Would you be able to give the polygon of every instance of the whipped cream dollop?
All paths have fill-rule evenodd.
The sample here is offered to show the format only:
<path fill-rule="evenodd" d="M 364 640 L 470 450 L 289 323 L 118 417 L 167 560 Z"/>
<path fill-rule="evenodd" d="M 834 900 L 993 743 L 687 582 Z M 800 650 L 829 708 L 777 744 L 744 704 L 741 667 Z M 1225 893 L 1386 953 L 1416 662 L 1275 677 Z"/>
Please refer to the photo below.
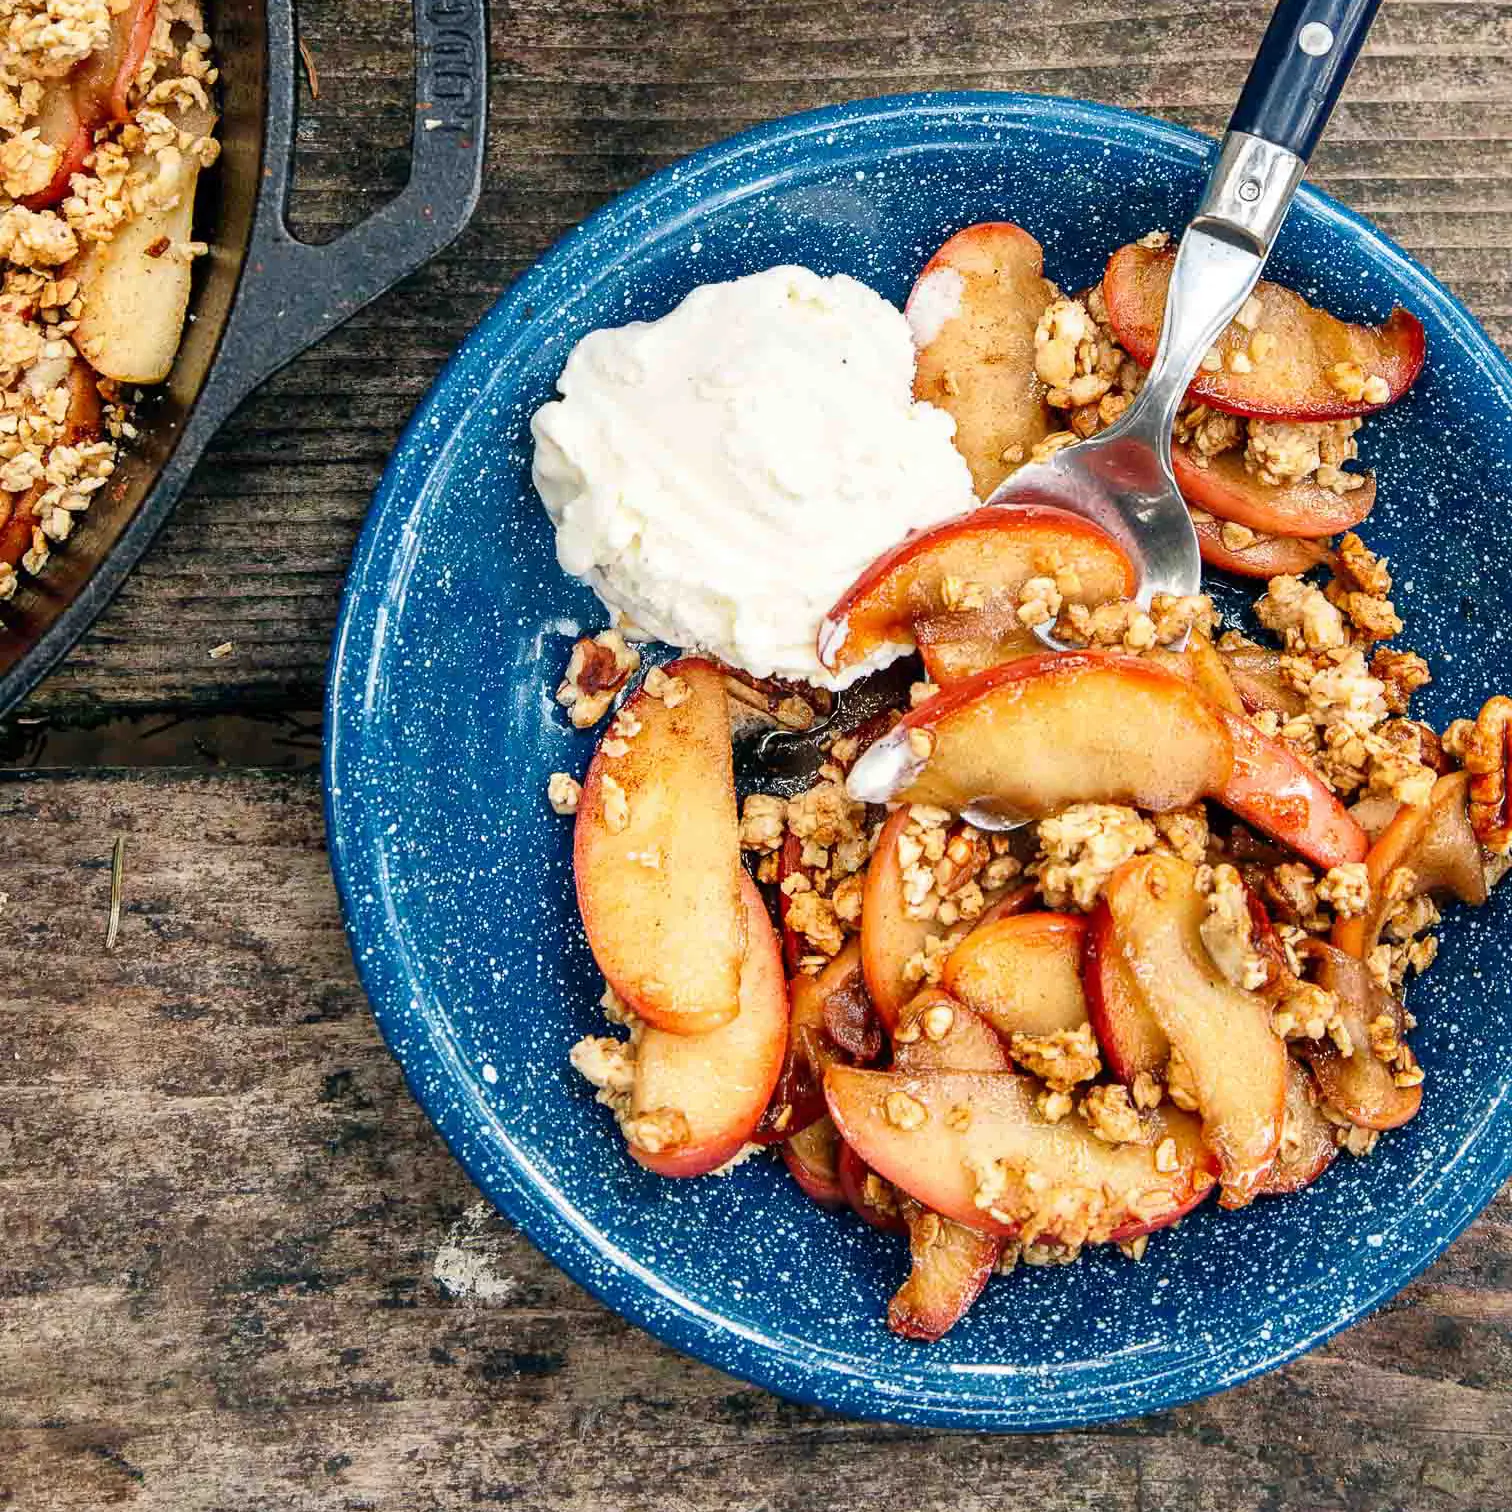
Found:
<path fill-rule="evenodd" d="M 836 681 L 819 664 L 814 643 L 821 619 L 869 563 L 907 533 L 975 507 L 969 470 L 953 446 L 954 422 L 944 411 L 912 398 L 915 348 L 905 316 L 874 291 L 850 277 L 785 266 L 696 289 L 663 319 L 592 332 L 573 348 L 557 385 L 560 396 L 533 416 L 534 481 L 554 523 L 562 569 L 589 582 L 624 631 L 707 652 L 757 676 L 783 675 L 837 688 L 881 664 L 860 665 Z"/>

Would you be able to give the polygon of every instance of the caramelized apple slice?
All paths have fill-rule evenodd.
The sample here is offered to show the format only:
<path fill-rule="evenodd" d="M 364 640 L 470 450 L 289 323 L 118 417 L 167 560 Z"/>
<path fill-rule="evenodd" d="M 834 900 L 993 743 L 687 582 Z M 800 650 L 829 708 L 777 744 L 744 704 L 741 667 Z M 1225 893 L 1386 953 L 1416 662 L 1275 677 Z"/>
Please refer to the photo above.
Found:
<path fill-rule="evenodd" d="M 94 130 L 90 123 L 82 118 L 72 89 L 67 80 L 52 81 L 34 124 L 39 134 L 39 140 L 55 149 L 59 157 L 50 179 L 42 189 L 20 201 L 25 208 L 34 211 L 50 208 L 60 202 L 70 191 L 72 175 L 83 171 L 84 160 L 94 147 Z"/>
<path fill-rule="evenodd" d="M 1232 683 L 1239 693 L 1245 711 L 1272 710 L 1288 720 L 1306 709 L 1306 697 L 1299 693 L 1282 671 L 1283 653 L 1261 646 L 1241 646 L 1219 653 L 1227 665 Z"/>
<path fill-rule="evenodd" d="M 1154 854 L 1130 860 L 1109 879 L 1104 894 L 1122 956 L 1147 1007 L 1189 1069 L 1207 1140 L 1218 1154 L 1223 1174 L 1223 1206 L 1238 1207 L 1248 1202 L 1275 1158 L 1281 1133 L 1286 1089 L 1286 1050 L 1272 1029 L 1265 1000 L 1226 981 L 1209 955 L 1199 930 L 1208 910 L 1197 888 L 1195 868 L 1171 855 Z"/>
<path fill-rule="evenodd" d="M 110 42 L 83 62 L 71 77 L 72 90 L 81 117 L 94 129 L 109 122 L 121 122 L 130 118 L 129 91 L 149 51 L 159 8 L 159 0 L 129 0 L 112 15 Z"/>
<path fill-rule="evenodd" d="M 61 374 L 68 391 L 68 405 L 58 440 L 60 444 L 71 445 L 96 439 L 101 432 L 102 408 L 96 375 L 85 361 L 65 358 L 66 376 L 61 368 L 54 375 L 48 358 L 49 373 L 38 375 L 43 389 L 50 388 Z M 39 523 L 35 510 L 50 487 L 45 478 L 37 481 L 25 493 L 0 495 L 0 562 L 14 567 L 31 548 L 33 534 Z M 30 374 L 37 374 L 36 366 Z"/>
<path fill-rule="evenodd" d="M 1001 646 L 1002 658 L 1039 648 L 1031 630 L 1019 624 L 1014 612 L 1021 587 L 1032 578 L 1055 573 L 1057 563 L 1076 572 L 1081 587 L 1071 601 L 1091 605 L 1133 596 L 1138 577 L 1124 550 L 1096 524 L 1063 510 L 1040 505 L 982 508 L 913 535 L 876 560 L 832 608 L 819 627 L 818 654 L 823 665 L 836 675 L 891 651 L 895 654 L 914 648 L 916 620 L 957 608 L 947 587 L 955 585 L 981 599 L 978 609 L 995 611 L 1001 624 L 993 639 Z"/>
<path fill-rule="evenodd" d="M 1221 715 L 1232 739 L 1233 763 L 1229 778 L 1212 796 L 1244 820 L 1325 869 L 1364 858 L 1369 847 L 1364 832 L 1318 776 L 1279 741 L 1262 734 L 1247 718 L 1226 712 Z"/>
<path fill-rule="evenodd" d="M 966 228 L 947 241 L 922 269 L 905 307 L 918 351 L 914 395 L 945 410 L 956 420 L 956 445 L 969 466 L 978 497 L 986 498 L 1014 465 L 1004 455 L 1024 458 L 1056 425 L 1035 370 L 1035 330 L 1039 319 L 1055 296 L 1055 289 L 1042 275 L 1042 249 L 1031 235 L 1011 223 L 983 223 Z"/>
<path fill-rule="evenodd" d="M 1331 1039 L 1299 1042 L 1299 1049 L 1307 1056 L 1324 1098 L 1360 1127 L 1381 1130 L 1402 1126 L 1418 1113 L 1422 1098 L 1422 1085 L 1398 1087 L 1393 1070 L 1372 1052 L 1369 1025 L 1384 1014 L 1392 1020 L 1394 1034 L 1399 1040 L 1406 1030 L 1402 1004 L 1378 986 L 1361 960 L 1318 941 L 1309 941 L 1305 947 L 1316 968 L 1317 984 L 1338 996 L 1341 1017 L 1351 1043 L 1352 1054 L 1344 1057 Z"/>
<path fill-rule="evenodd" d="M 944 968 L 943 983 L 946 990 L 1006 1037 L 1018 1032 L 1039 1036 L 1077 1029 L 1088 1020 L 1081 978 L 1081 961 L 1086 925 L 1083 917 L 1051 913 L 1026 913 L 977 928 L 953 951 Z"/>
<path fill-rule="evenodd" d="M 584 781 L 576 822 L 574 859 L 579 910 L 590 947 L 609 984 L 646 1022 L 675 1033 L 696 1034 L 716 1028 L 737 1015 L 746 931 L 728 714 L 720 670 L 708 661 L 686 657 L 665 669 L 688 685 L 689 696 L 672 708 L 643 689 L 634 694 L 601 741 Z M 639 726 L 632 736 L 615 733 Z"/>
<path fill-rule="evenodd" d="M 1189 397 L 1238 415 L 1317 422 L 1367 414 L 1397 400 L 1419 375 L 1426 351 L 1422 323 L 1405 309 L 1396 308 L 1380 327 L 1352 325 L 1312 306 L 1292 291 L 1266 280 L 1254 291 L 1262 307 L 1257 328 L 1275 338 L 1275 349 L 1246 372 L 1233 372 L 1228 358 L 1248 349 L 1253 332 L 1233 323 L 1216 344 L 1225 362 L 1218 371 L 1201 371 L 1188 389 Z M 1102 282 L 1110 323 L 1121 344 L 1145 367 L 1151 362 L 1158 342 L 1175 252 L 1128 245 L 1112 254 Z M 1379 397 L 1349 396 L 1330 378 L 1340 364 L 1350 364 L 1366 377 L 1383 379 L 1386 392 Z"/>
<path fill-rule="evenodd" d="M 1170 1058 L 1170 1039 L 1151 1012 L 1116 937 L 1116 922 L 1105 898 L 1099 900 L 1088 920 L 1083 957 L 1083 980 L 1087 1014 L 1099 1042 L 1104 1061 L 1114 1076 L 1129 1087 L 1140 1074 L 1162 1075 Z"/>
<path fill-rule="evenodd" d="M 911 712 L 854 764 L 847 783 L 851 796 L 862 801 L 934 804 L 958 812 L 977 811 L 1016 820 L 1038 819 L 1082 800 L 1123 803 L 1157 811 L 1183 807 L 1229 782 L 1233 745 L 1216 711 L 1184 681 L 1131 656 L 1081 652 L 1031 656 L 994 668 L 942 692 Z"/>
<path fill-rule="evenodd" d="M 1411 873 L 1412 885 L 1399 896 L 1403 899 L 1433 892 L 1447 892 L 1474 906 L 1486 902 L 1487 890 L 1480 850 L 1467 815 L 1468 773 L 1456 772 L 1438 779 L 1425 806 L 1402 805 L 1364 857 L 1372 902 L 1364 915 L 1337 919 L 1331 938 L 1335 947 L 1363 961 L 1377 944 L 1393 901 L 1386 884 L 1392 873 L 1405 866 Z"/>
<path fill-rule="evenodd" d="M 1181 1124 L 1181 1116 L 1162 1109 L 1147 1118 L 1148 1142 L 1114 1146 L 1101 1142 L 1076 1118 L 1049 1125 L 1034 1108 L 1036 1082 L 1013 1073 L 940 1072 L 915 1076 L 837 1067 L 826 1073 L 825 1088 L 830 1113 L 846 1142 L 869 1167 L 923 1205 L 970 1228 L 1006 1236 L 1017 1234 L 1027 1243 L 1046 1236 L 1067 1243 L 1100 1242 L 1134 1223 L 1146 1225 L 1187 1212 L 1213 1185 L 1212 1159 L 1194 1138 L 1176 1140 L 1174 1170 L 1160 1170 L 1155 1155 Z M 977 1207 L 978 1180 L 985 1180 L 993 1201 L 989 1210 Z M 1025 1179 L 1031 1172 L 1040 1179 L 1032 1187 Z"/>
<path fill-rule="evenodd" d="M 1294 1059 L 1288 1058 L 1286 1102 L 1281 1138 L 1274 1164 L 1255 1190 L 1257 1196 L 1283 1195 L 1299 1191 L 1312 1183 L 1331 1165 L 1338 1152 L 1334 1127 L 1319 1109 L 1320 1096 L 1313 1076 Z"/>
<path fill-rule="evenodd" d="M 837 1167 L 841 1188 L 851 1209 L 869 1225 L 883 1232 L 899 1233 L 907 1231 L 897 1195 L 891 1185 L 871 1170 L 852 1147 L 842 1141 Z"/>
<path fill-rule="evenodd" d="M 836 1209 L 846 1206 L 847 1199 L 839 1179 L 839 1162 L 842 1145 L 837 1130 L 827 1114 L 821 1116 L 787 1139 L 781 1146 L 784 1162 L 800 1187 L 820 1206 Z"/>
<path fill-rule="evenodd" d="M 695 1036 L 647 1027 L 638 1045 L 627 1138 L 632 1156 L 641 1164 L 663 1176 L 688 1177 L 707 1173 L 733 1158 L 752 1137 L 769 1102 L 782 1065 L 788 1030 L 788 1001 L 777 938 L 755 884 L 741 872 L 740 900 L 748 943 L 741 969 L 737 1015 L 723 1026 Z"/>
<path fill-rule="evenodd" d="M 1230 675 L 1227 664 L 1208 638 L 1199 630 L 1193 630 L 1184 651 L 1178 653 L 1158 647 L 1146 654 L 1152 663 L 1189 681 L 1219 708 L 1237 714 L 1245 713 L 1245 706 Z"/>
<path fill-rule="evenodd" d="M 889 1030 L 895 1027 L 903 1008 L 917 988 L 905 979 L 905 966 L 923 947 L 928 938 L 944 936 L 945 928 L 933 919 L 915 919 L 908 916 L 903 893 L 902 870 L 897 857 L 897 844 L 909 822 L 908 806 L 901 806 L 889 818 L 881 831 L 866 873 L 861 920 L 860 946 L 865 984 L 874 1007 Z"/>
<path fill-rule="evenodd" d="M 832 996 L 862 993 L 859 943 L 852 939 L 816 977 L 798 972 L 789 982 L 789 1030 L 783 1067 L 754 1141 L 771 1144 L 792 1136 L 823 1116 L 822 1073 L 834 1053 L 825 1028 L 825 1008 Z"/>
<path fill-rule="evenodd" d="M 1173 473 L 1187 505 L 1267 535 L 1321 539 L 1352 528 L 1370 515 L 1377 487 L 1372 473 L 1360 487 L 1344 494 L 1336 493 L 1310 478 L 1282 485 L 1268 484 L 1246 470 L 1242 453 L 1234 450 L 1218 454 L 1200 466 L 1189 448 L 1178 444 L 1172 447 Z"/>
<path fill-rule="evenodd" d="M 1193 520 L 1202 559 L 1208 566 L 1243 577 L 1267 580 L 1276 575 L 1300 575 L 1333 559 L 1333 552 L 1326 542 L 1281 536 L 1263 537 L 1250 546 L 1239 549 L 1229 548 L 1222 539 L 1222 521 L 1211 516 L 1194 514 Z"/>
<path fill-rule="evenodd" d="M 1001 1238 L 974 1230 L 932 1212 L 906 1196 L 899 1202 L 910 1240 L 910 1275 L 888 1303 L 888 1327 L 899 1336 L 924 1342 L 937 1342 L 964 1316 L 983 1291 L 1001 1256 Z"/>
<path fill-rule="evenodd" d="M 920 992 L 905 1008 L 894 1037 L 894 1069 L 900 1073 L 917 1074 L 946 1070 L 985 1072 L 1010 1070 L 1011 1064 L 1003 1043 L 988 1021 L 962 1004 L 941 988 L 929 987 Z"/>

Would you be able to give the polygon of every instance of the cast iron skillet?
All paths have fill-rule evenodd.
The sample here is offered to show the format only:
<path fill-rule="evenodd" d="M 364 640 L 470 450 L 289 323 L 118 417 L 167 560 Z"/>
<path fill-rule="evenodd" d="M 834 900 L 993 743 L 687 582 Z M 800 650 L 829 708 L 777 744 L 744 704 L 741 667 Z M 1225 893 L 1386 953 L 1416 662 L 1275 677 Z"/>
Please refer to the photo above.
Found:
<path fill-rule="evenodd" d="M 211 439 L 241 401 L 270 375 L 450 243 L 469 221 L 480 191 L 486 116 L 486 0 L 415 0 L 416 103 L 410 180 L 399 197 L 333 243 L 313 247 L 292 237 L 283 219 L 291 178 L 297 66 L 293 0 L 222 0 L 211 6 L 211 27 L 222 77 L 222 158 L 202 182 L 196 220 L 213 251 L 201 263 L 184 343 L 163 392 L 144 409 L 141 438 L 40 578 L 23 577 L 15 597 L 0 610 L 0 713 L 11 707 L 59 661 L 109 602 L 162 525 Z"/>

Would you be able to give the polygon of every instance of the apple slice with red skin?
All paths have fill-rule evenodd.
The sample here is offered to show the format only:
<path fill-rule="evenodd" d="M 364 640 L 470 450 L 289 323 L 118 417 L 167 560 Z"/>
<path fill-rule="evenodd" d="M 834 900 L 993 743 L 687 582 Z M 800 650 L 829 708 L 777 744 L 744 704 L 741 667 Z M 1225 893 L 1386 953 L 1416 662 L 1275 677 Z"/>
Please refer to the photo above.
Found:
<path fill-rule="evenodd" d="M 1087 921 L 1081 916 L 1035 912 L 1004 918 L 974 930 L 951 954 L 946 963 L 941 983 L 953 997 L 984 1019 L 1000 1035 L 1008 1037 L 1017 1032 L 1040 1036 L 1075 1030 L 1087 1022 L 1087 1007 L 1081 979 L 1081 962 Z"/>
<path fill-rule="evenodd" d="M 782 1067 L 788 1032 L 789 1008 L 777 937 L 755 884 L 742 871 L 740 894 L 747 944 L 740 974 L 739 1010 L 735 1018 L 720 1027 L 698 1035 L 671 1033 L 648 1026 L 637 1047 L 630 1111 L 632 1118 L 662 1110 L 676 1110 L 686 1119 L 688 1137 L 674 1146 L 653 1152 L 629 1142 L 630 1152 L 639 1163 L 666 1177 L 689 1177 L 707 1173 L 733 1158 L 752 1137 L 768 1105 Z"/>
<path fill-rule="evenodd" d="M 1105 898 L 1100 898 L 1088 919 L 1082 965 L 1084 990 L 1088 1016 L 1100 1045 L 1104 1061 L 1116 1079 L 1130 1087 L 1140 1074 L 1162 1076 L 1170 1057 L 1170 1041 L 1146 1003 L 1116 937 L 1116 922 Z"/>
<path fill-rule="evenodd" d="M 1284 843 L 1323 869 L 1363 859 L 1370 846 L 1362 829 L 1321 779 L 1282 743 L 1261 733 L 1246 717 L 1225 712 L 1221 715 L 1232 737 L 1233 763 L 1228 781 L 1211 795 L 1243 820 Z"/>
<path fill-rule="evenodd" d="M 1422 370 L 1426 345 L 1422 323 L 1400 306 L 1378 327 L 1347 323 L 1309 304 L 1293 291 L 1265 280 L 1254 291 L 1263 306 L 1258 328 L 1277 338 L 1275 351 L 1243 374 L 1229 370 L 1228 355 L 1247 349 L 1253 332 L 1232 324 L 1215 344 L 1226 361 L 1218 371 L 1200 371 L 1188 389 L 1188 396 L 1221 410 L 1252 417 L 1304 421 L 1334 420 L 1371 413 L 1400 398 Z M 1175 252 L 1128 245 L 1111 255 L 1102 281 L 1109 321 L 1121 345 L 1143 366 L 1149 367 L 1158 343 Z M 1347 398 L 1330 383 L 1328 372 L 1341 361 L 1357 364 L 1367 377 L 1378 376 L 1386 381 L 1389 397 L 1377 402 Z"/>
<path fill-rule="evenodd" d="M 1398 1039 L 1405 1033 L 1405 1014 L 1400 1002 L 1377 985 L 1362 960 L 1319 941 L 1309 941 L 1302 947 L 1315 966 L 1317 984 L 1337 995 L 1341 1019 L 1351 1039 L 1352 1054 L 1344 1057 L 1331 1039 L 1298 1042 L 1298 1048 L 1309 1062 L 1325 1099 L 1354 1123 L 1369 1129 L 1386 1130 L 1403 1125 L 1416 1115 L 1422 1102 L 1422 1086 L 1397 1087 L 1392 1069 L 1372 1053 L 1368 1025 L 1383 1014 L 1393 1018 Z"/>
<path fill-rule="evenodd" d="M 1222 539 L 1222 521 L 1211 517 L 1200 519 L 1194 516 L 1193 521 L 1202 560 L 1209 566 L 1238 576 L 1266 580 L 1278 575 L 1301 575 L 1315 567 L 1333 561 L 1334 553 L 1325 541 L 1280 536 L 1265 537 L 1248 547 L 1236 550 L 1225 545 Z"/>
<path fill-rule="evenodd" d="M 1080 588 L 1071 601 L 1091 605 L 1134 596 L 1138 575 L 1124 550 L 1104 530 L 1078 515 L 1046 505 L 986 506 L 912 535 L 872 563 L 822 620 L 817 641 L 819 659 L 830 672 L 838 675 L 891 649 L 900 653 L 915 647 L 914 621 L 946 610 L 943 589 L 948 578 L 983 589 L 989 608 L 995 608 L 1003 624 L 995 636 L 1005 657 L 1039 647 L 1032 630 L 1019 624 L 1013 611 L 1024 583 L 1053 571 L 1057 559 L 1080 578 Z"/>
<path fill-rule="evenodd" d="M 1271 1027 L 1269 1007 L 1261 997 L 1232 985 L 1220 972 L 1203 943 L 1200 927 L 1207 914 L 1206 901 L 1196 888 L 1196 868 L 1176 857 L 1157 853 L 1132 859 L 1113 873 L 1103 894 L 1114 923 L 1114 938 L 1143 1001 L 1191 1072 L 1206 1139 L 1220 1158 L 1223 1180 L 1222 1206 L 1246 1205 L 1274 1161 L 1281 1134 L 1286 1094 L 1286 1049 Z"/>
<path fill-rule="evenodd" d="M 824 1105 L 821 1084 L 823 1069 L 837 1055 L 825 1027 L 825 1009 L 831 995 L 865 989 L 860 980 L 860 954 L 858 941 L 850 940 L 816 977 L 799 972 L 788 982 L 789 1030 L 783 1065 L 768 1106 L 753 1140 L 765 1144 L 786 1140 L 824 1115 Z"/>
<path fill-rule="evenodd" d="M 1276 1160 L 1255 1191 L 1256 1196 L 1286 1195 L 1301 1190 L 1317 1179 L 1332 1163 L 1338 1152 L 1334 1127 L 1319 1109 L 1320 1096 L 1314 1077 L 1296 1059 L 1288 1058 L 1287 1089 L 1282 1134 Z"/>
<path fill-rule="evenodd" d="M 901 1193 L 900 1208 L 910 1236 L 910 1274 L 889 1303 L 888 1326 L 902 1337 L 936 1341 L 970 1309 L 993 1271 L 1002 1252 L 1002 1239 L 964 1226 L 933 1212 Z M 997 1072 L 1010 1070 L 1010 1062 L 1002 1042 L 986 1021 L 933 986 L 923 991 L 905 1008 L 894 1043 L 894 1070 L 911 1075 L 936 1071 Z M 948 1009 L 950 1019 L 941 1033 L 942 1016 L 930 1010 Z"/>
<path fill-rule="evenodd" d="M 944 1070 L 986 1072 L 1011 1070 L 1011 1062 L 1002 1040 L 986 1018 L 976 1013 L 940 987 L 926 987 L 906 1006 L 894 1037 L 893 1067 L 899 1073 L 920 1074 Z M 930 1010 L 946 1009 L 950 1015 L 948 1022 Z"/>
<path fill-rule="evenodd" d="M 852 797 L 864 801 L 932 804 L 960 813 L 979 803 L 997 815 L 1025 821 L 1044 817 L 1083 800 L 1122 803 L 1157 811 L 1183 807 L 1224 786 L 1232 771 L 1232 743 L 1216 710 L 1185 681 L 1134 657 L 1098 652 L 1033 655 L 990 669 L 943 691 L 910 712 L 852 767 L 847 784 Z"/>
<path fill-rule="evenodd" d="M 1189 448 L 1175 443 L 1172 448 L 1173 474 L 1187 505 L 1267 535 L 1321 539 L 1355 527 L 1369 515 L 1376 497 L 1375 475 L 1369 474 L 1361 486 L 1341 495 L 1309 478 L 1280 485 L 1267 483 L 1246 469 L 1242 451 L 1232 450 L 1215 455 L 1200 466 Z"/>
<path fill-rule="evenodd" d="M 943 1337 L 969 1310 L 985 1288 L 998 1263 L 1003 1245 L 1001 1238 L 966 1227 L 929 1210 L 913 1199 L 902 1195 L 899 1204 L 909 1234 L 911 1273 L 890 1300 L 887 1314 L 889 1330 L 903 1338 L 932 1343 Z"/>
<path fill-rule="evenodd" d="M 159 0 L 137 0 L 112 17 L 110 41 L 84 61 L 71 76 L 71 86 L 82 119 L 96 127 L 112 122 L 122 122 L 129 118 L 129 91 L 149 51 L 159 8 Z"/>
<path fill-rule="evenodd" d="M 624 706 L 642 725 L 622 754 L 610 756 L 601 740 L 584 781 L 576 820 L 574 862 L 579 913 L 596 962 L 617 994 L 646 1022 L 674 1033 L 699 1034 L 718 1027 L 737 1016 L 746 932 L 728 712 L 720 669 L 705 659 L 683 658 L 665 669 L 688 684 L 690 695 L 673 709 L 641 688 Z M 611 779 L 623 791 L 629 821 L 615 831 L 605 814 Z"/>
<path fill-rule="evenodd" d="M 1246 711 L 1223 658 L 1206 636 L 1194 628 L 1184 651 L 1176 652 L 1161 648 L 1152 649 L 1146 656 L 1152 663 L 1189 681 L 1217 707 L 1239 715 Z"/>
<path fill-rule="evenodd" d="M 908 1231 L 893 1187 L 874 1172 L 849 1144 L 842 1141 L 837 1166 L 840 1185 L 850 1208 L 870 1226 L 886 1233 L 903 1233 Z"/>
<path fill-rule="evenodd" d="M 842 1137 L 867 1166 L 926 1207 L 971 1229 L 1030 1242 L 1049 1237 L 1065 1242 L 1101 1242 L 1137 1224 L 1144 1228 L 1189 1212 L 1212 1188 L 1214 1165 L 1191 1120 L 1161 1108 L 1147 1118 L 1148 1142 L 1113 1146 L 1100 1141 L 1076 1118 L 1048 1124 L 1033 1106 L 1038 1083 L 1014 1073 L 938 1072 L 914 1076 L 835 1066 L 825 1076 L 825 1090 L 830 1112 Z M 976 1205 L 977 1172 L 1000 1161 L 1017 1173 L 1032 1169 L 1048 1181 L 1031 1202 L 1025 1187 L 1002 1198 L 1015 1208 L 998 1219 Z M 902 1093 L 922 1115 L 916 1126 L 900 1127 L 886 1112 L 890 1096 Z M 1167 1137 L 1177 1138 L 1176 1169 L 1164 1173 L 1156 1168 L 1155 1153 Z"/>
<path fill-rule="evenodd" d="M 1239 646 L 1218 653 L 1226 663 L 1232 683 L 1239 693 L 1245 711 L 1271 710 L 1288 720 L 1306 709 L 1306 697 L 1297 691 L 1282 671 L 1283 653 L 1261 646 Z"/>
<path fill-rule="evenodd" d="M 999 222 L 973 225 L 951 237 L 923 267 L 905 306 L 917 348 L 914 395 L 948 412 L 956 421 L 955 444 L 969 466 L 977 496 L 985 499 L 1013 467 L 1003 456 L 1015 446 L 1023 458 L 1057 426 L 1035 368 L 1035 328 L 1056 294 L 1043 275 L 1043 253 L 1038 241 L 1014 224 Z"/>
<path fill-rule="evenodd" d="M 81 357 L 69 361 L 65 381 L 68 391 L 68 406 L 57 444 L 72 445 L 97 439 L 101 433 L 103 414 L 96 373 Z M 0 562 L 15 567 L 31 548 L 33 533 L 38 524 L 35 509 L 50 485 L 42 478 L 24 492 L 17 494 L 0 493 Z"/>
<path fill-rule="evenodd" d="M 936 919 L 910 918 L 904 900 L 901 868 L 897 859 L 897 842 L 910 822 L 907 804 L 891 813 L 879 836 L 865 876 L 860 939 L 864 983 L 873 1008 L 889 1033 L 894 1032 L 903 1008 L 918 990 L 918 984 L 905 979 L 905 967 L 930 938 L 943 937 L 949 930 Z M 975 929 L 1027 907 L 1035 894 L 1031 883 L 1009 890 L 991 902 L 975 925 Z"/>
<path fill-rule="evenodd" d="M 793 899 L 780 885 L 790 876 L 800 873 L 808 874 L 801 861 L 803 842 L 789 830 L 785 835 L 778 854 L 778 881 L 777 902 L 785 965 L 790 977 L 798 974 L 801 957 L 805 953 L 801 938 L 787 923 Z"/>
<path fill-rule="evenodd" d="M 72 175 L 82 171 L 84 159 L 93 148 L 95 131 L 109 123 L 125 121 L 129 116 L 129 92 L 151 45 L 159 0 L 140 0 L 112 17 L 110 40 L 63 79 L 53 81 L 36 119 L 40 140 L 59 150 L 59 162 L 47 186 L 20 202 L 33 212 L 55 206 L 70 192 Z"/>
<path fill-rule="evenodd" d="M 847 1199 L 839 1178 L 839 1162 L 842 1144 L 835 1126 L 825 1113 L 784 1141 L 781 1148 L 785 1164 L 802 1190 L 823 1208 L 838 1209 L 847 1206 Z"/>
<path fill-rule="evenodd" d="M 1474 906 L 1486 902 L 1487 890 L 1479 846 L 1467 815 L 1469 773 L 1455 772 L 1437 780 L 1425 805 L 1402 805 L 1364 856 L 1370 891 L 1370 906 L 1363 915 L 1337 918 L 1332 934 L 1333 946 L 1363 961 L 1378 942 L 1392 903 L 1388 898 L 1387 880 L 1399 867 L 1407 867 L 1413 875 L 1413 887 L 1404 897 L 1445 891 Z"/>

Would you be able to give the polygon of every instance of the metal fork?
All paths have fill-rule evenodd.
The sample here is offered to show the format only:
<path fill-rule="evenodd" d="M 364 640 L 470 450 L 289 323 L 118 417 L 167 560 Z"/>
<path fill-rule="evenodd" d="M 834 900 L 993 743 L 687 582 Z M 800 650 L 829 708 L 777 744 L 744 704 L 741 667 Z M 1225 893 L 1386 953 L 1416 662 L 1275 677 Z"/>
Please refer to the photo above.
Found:
<path fill-rule="evenodd" d="M 1172 423 L 1202 359 L 1251 294 L 1319 137 L 1360 49 L 1381 0 L 1281 0 L 1273 14 L 1197 210 L 1177 249 L 1158 349 L 1140 394 L 1111 428 L 1014 472 L 986 501 L 991 505 L 1044 501 L 1087 516 L 1121 541 L 1139 573 L 1138 603 L 1147 609 L 1155 595 L 1190 595 L 1200 591 L 1201 566 L 1196 532 L 1171 470 Z M 1064 649 L 1049 626 L 1036 632 L 1052 649 Z"/>

